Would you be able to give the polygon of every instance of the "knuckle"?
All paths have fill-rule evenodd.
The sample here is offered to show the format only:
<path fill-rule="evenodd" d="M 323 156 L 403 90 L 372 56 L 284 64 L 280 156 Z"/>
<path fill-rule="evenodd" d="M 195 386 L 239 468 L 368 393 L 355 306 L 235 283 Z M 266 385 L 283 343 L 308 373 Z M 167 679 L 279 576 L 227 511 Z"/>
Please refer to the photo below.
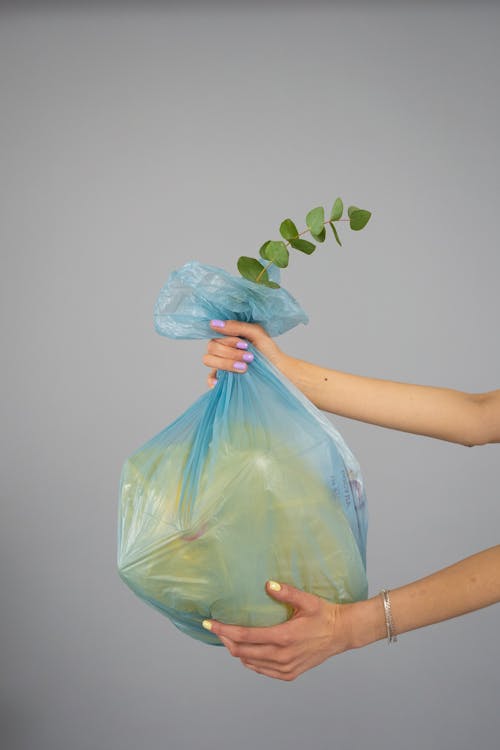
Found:
<path fill-rule="evenodd" d="M 204 355 L 202 359 L 203 364 L 207 366 L 211 366 L 210 362 L 210 358 L 208 355 Z"/>
<path fill-rule="evenodd" d="M 278 654 L 276 658 L 276 659 L 279 663 L 284 665 L 289 663 L 291 659 L 291 655 L 289 651 L 286 649 L 282 649 Z"/>
<path fill-rule="evenodd" d="M 291 645 L 293 641 L 293 639 L 290 633 L 286 632 L 287 633 L 283 633 L 280 637 L 280 645 L 286 647 Z"/>
<path fill-rule="evenodd" d="M 221 342 L 219 343 L 215 343 L 212 350 L 214 354 L 215 355 L 221 357 L 227 357 L 228 355 L 228 350 L 229 348 L 226 342 Z"/>
<path fill-rule="evenodd" d="M 322 602 L 318 597 L 314 596 L 311 600 L 310 604 L 311 610 L 313 614 L 318 614 L 321 609 L 323 603 Z"/>

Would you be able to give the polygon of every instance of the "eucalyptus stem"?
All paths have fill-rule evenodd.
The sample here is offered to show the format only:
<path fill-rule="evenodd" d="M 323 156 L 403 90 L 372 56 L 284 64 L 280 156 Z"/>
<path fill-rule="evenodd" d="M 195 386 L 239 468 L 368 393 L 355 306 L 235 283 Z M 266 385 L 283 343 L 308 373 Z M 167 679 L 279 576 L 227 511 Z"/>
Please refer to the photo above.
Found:
<path fill-rule="evenodd" d="M 276 289 L 280 289 L 280 284 L 270 279 L 267 270 L 273 265 L 279 269 L 286 268 L 289 262 L 291 248 L 305 254 L 310 255 L 316 250 L 318 244 L 302 238 L 309 232 L 316 243 L 324 243 L 326 236 L 326 225 L 330 224 L 333 234 L 338 245 L 343 246 L 334 223 L 344 221 L 350 222 L 350 228 L 354 230 L 360 230 L 366 225 L 372 213 L 351 204 L 348 208 L 348 218 L 342 218 L 344 207 L 342 199 L 338 196 L 333 205 L 329 218 L 325 220 L 325 211 L 323 206 L 318 206 L 308 211 L 305 222 L 307 226 L 301 233 L 292 219 L 286 218 L 280 224 L 279 230 L 282 240 L 267 240 L 259 249 L 259 259 L 246 256 L 238 257 L 237 266 L 242 277 L 259 284 Z"/>
<path fill-rule="evenodd" d="M 257 284 L 262 276 L 273 263 L 271 260 L 263 269 L 258 275 L 255 280 Z M 297 238 L 311 231 L 308 227 L 307 229 L 297 235 Z M 339 219 L 338 221 L 349 221 L 348 217 L 343 219 Z M 328 220 L 323 222 L 323 225 L 330 223 L 330 220 Z M 286 242 L 284 246 L 290 246 L 290 241 Z"/>
<path fill-rule="evenodd" d="M 273 263 L 273 261 L 270 261 L 267 266 L 265 266 L 261 272 L 260 272 L 255 281 L 258 283 L 261 277 Z"/>
<path fill-rule="evenodd" d="M 307 229 L 297 235 L 297 237 L 300 237 L 305 234 L 311 231 L 308 227 Z M 329 224 L 331 220 L 329 219 L 325 221 L 324 220 L 323 225 Z M 336 220 L 339 221 L 349 221 L 348 217 L 343 219 Z M 287 242 L 283 244 L 287 245 L 285 246 L 290 246 L 290 241 Z"/>

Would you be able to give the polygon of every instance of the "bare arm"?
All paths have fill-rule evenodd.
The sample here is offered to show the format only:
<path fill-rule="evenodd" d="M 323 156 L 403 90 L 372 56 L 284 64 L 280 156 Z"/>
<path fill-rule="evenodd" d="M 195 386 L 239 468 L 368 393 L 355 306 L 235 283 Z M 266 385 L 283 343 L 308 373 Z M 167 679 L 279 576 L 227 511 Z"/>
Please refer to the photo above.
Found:
<path fill-rule="evenodd" d="M 234 370 L 235 361 L 246 368 L 252 366 L 242 364 L 244 350 L 237 348 L 237 344 L 244 345 L 246 339 L 273 362 L 278 369 L 320 409 L 346 417 L 381 426 L 449 441 L 469 446 L 500 442 L 500 390 L 483 393 L 468 393 L 446 388 L 396 382 L 355 375 L 323 367 L 286 355 L 260 325 L 226 320 L 223 328 L 212 327 L 224 333 L 225 337 L 212 340 L 202 362 L 213 369 L 211 375 L 218 369 Z"/>
<path fill-rule="evenodd" d="M 386 637 L 385 615 L 381 595 L 350 604 L 335 604 L 281 582 L 267 582 L 267 593 L 275 599 L 292 606 L 294 614 L 285 623 L 267 627 L 243 627 L 206 619 L 202 625 L 219 636 L 232 655 L 238 657 L 246 667 L 273 678 L 289 681 L 333 656 L 347 650 L 362 647 Z M 419 580 L 390 591 L 391 607 L 395 632 L 399 634 L 446 620 L 500 602 L 500 544 L 476 554 Z"/>
<path fill-rule="evenodd" d="M 471 556 L 414 582 L 395 589 L 390 592 L 392 614 L 396 633 L 403 633 L 465 614 L 485 607 L 500 602 L 500 544 Z M 359 647 L 386 637 L 385 617 L 380 594 L 368 600 L 349 605 L 346 611 L 347 627 L 351 633 L 351 642 L 353 647 Z"/>
<path fill-rule="evenodd" d="M 325 368 L 287 356 L 280 369 L 318 408 L 346 417 L 381 426 L 436 438 L 469 446 L 500 442 L 500 390 L 476 394 L 445 388 L 396 382 L 355 375 Z"/>

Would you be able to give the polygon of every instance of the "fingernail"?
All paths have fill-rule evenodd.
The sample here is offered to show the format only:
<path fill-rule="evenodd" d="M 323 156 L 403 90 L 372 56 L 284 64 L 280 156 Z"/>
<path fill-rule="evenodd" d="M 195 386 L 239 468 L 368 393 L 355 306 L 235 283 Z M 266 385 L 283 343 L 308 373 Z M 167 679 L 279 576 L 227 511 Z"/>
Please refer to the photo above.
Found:
<path fill-rule="evenodd" d="M 246 369 L 247 367 L 245 363 L 240 361 L 238 361 L 234 363 L 234 369 L 242 371 Z"/>
<path fill-rule="evenodd" d="M 225 322 L 224 321 L 215 319 L 216 320 L 211 320 L 211 325 L 215 327 L 223 327 L 225 326 Z"/>
<path fill-rule="evenodd" d="M 254 359 L 254 355 L 253 354 L 249 352 L 250 353 L 244 353 L 242 357 L 245 362 L 250 362 Z"/>
<path fill-rule="evenodd" d="M 236 344 L 236 346 L 237 348 L 242 349 L 247 349 L 248 347 L 248 343 L 246 342 L 241 341 Z"/>
<path fill-rule="evenodd" d="M 270 580 L 268 583 L 269 588 L 274 591 L 279 591 L 281 590 L 281 586 L 278 582 Z"/>
<path fill-rule="evenodd" d="M 211 385 L 212 389 L 218 382 L 218 379 L 213 379 L 212 382 L 212 387 Z"/>
<path fill-rule="evenodd" d="M 212 623 L 208 620 L 203 620 L 202 625 L 204 629 L 211 631 L 212 629 Z"/>

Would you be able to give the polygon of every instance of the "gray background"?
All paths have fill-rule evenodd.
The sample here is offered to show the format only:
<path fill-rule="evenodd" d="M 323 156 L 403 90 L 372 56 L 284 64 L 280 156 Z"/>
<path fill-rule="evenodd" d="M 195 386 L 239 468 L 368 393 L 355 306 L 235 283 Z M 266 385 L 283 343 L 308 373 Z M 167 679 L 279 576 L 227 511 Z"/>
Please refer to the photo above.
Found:
<path fill-rule="evenodd" d="M 116 572 L 117 487 L 122 462 L 132 451 L 173 420 L 205 390 L 204 342 L 172 342 L 154 334 L 151 307 L 170 272 L 192 258 L 234 270 L 239 254 L 253 255 L 289 215 L 303 228 L 306 211 L 337 197 L 374 211 L 370 224 L 361 234 L 343 230 L 343 250 L 330 239 L 310 258 L 296 254 L 281 278 L 310 316 L 310 322 L 277 340 L 286 352 L 319 364 L 364 375 L 478 392 L 499 388 L 498 277 L 500 9 L 494 4 L 318 4 L 137 4 L 2 4 L 0 11 L 1 144 L 2 359 L 1 690 L 1 732 L 5 749 L 93 750 L 271 748 L 497 748 L 499 730 L 499 610 L 495 607 L 402 636 L 394 648 L 383 642 L 333 658 L 289 684 L 255 675 L 224 651 L 190 640 L 128 590 Z M 362 465 L 370 509 L 368 568 L 371 592 L 404 584 L 498 542 L 498 446 L 466 447 L 332 417 Z"/>

